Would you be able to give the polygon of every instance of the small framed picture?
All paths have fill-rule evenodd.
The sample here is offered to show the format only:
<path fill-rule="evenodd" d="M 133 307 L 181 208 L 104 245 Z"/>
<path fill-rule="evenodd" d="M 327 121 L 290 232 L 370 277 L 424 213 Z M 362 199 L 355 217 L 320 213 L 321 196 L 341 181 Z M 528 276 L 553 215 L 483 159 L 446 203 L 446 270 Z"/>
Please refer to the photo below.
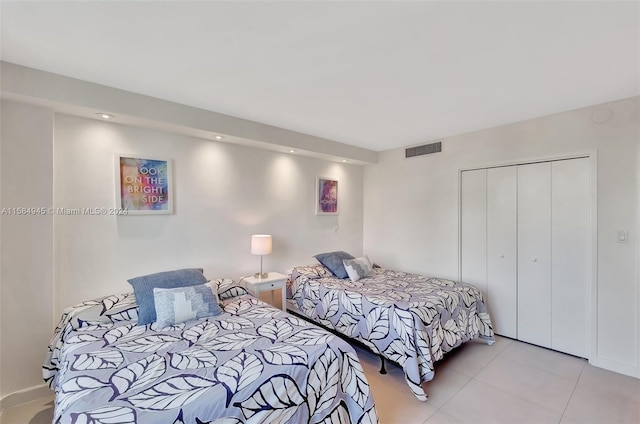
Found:
<path fill-rule="evenodd" d="M 339 211 L 338 180 L 324 177 L 316 177 L 316 215 L 338 215 Z"/>
<path fill-rule="evenodd" d="M 172 214 L 174 193 L 172 183 L 172 165 L 170 159 L 152 158 L 145 156 L 119 154 L 115 156 L 116 179 L 116 208 L 128 210 L 127 214 Z"/>

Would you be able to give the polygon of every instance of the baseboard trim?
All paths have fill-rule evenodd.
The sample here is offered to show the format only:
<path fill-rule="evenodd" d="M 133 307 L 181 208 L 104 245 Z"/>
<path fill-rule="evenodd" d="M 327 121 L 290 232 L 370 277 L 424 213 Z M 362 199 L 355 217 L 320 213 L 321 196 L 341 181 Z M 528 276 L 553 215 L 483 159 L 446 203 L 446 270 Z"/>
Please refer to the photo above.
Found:
<path fill-rule="evenodd" d="M 589 363 L 594 366 L 625 375 L 637 378 L 640 378 L 640 370 L 636 367 L 607 359 L 599 357 L 594 357 L 589 359 Z"/>
<path fill-rule="evenodd" d="M 45 384 L 17 391 L 4 396 L 0 400 L 0 411 L 25 403 L 26 403 L 52 395 L 53 391 Z"/>

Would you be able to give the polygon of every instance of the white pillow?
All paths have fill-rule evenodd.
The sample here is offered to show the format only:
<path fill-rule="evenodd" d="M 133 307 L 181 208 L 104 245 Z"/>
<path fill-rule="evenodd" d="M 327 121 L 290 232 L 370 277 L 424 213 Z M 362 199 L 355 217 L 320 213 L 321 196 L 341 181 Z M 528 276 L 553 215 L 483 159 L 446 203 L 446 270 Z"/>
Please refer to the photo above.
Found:
<path fill-rule="evenodd" d="M 349 277 L 354 283 L 362 278 L 372 276 L 374 275 L 373 266 L 368 257 L 369 256 L 366 256 L 353 259 L 346 259 L 342 261 Z"/>

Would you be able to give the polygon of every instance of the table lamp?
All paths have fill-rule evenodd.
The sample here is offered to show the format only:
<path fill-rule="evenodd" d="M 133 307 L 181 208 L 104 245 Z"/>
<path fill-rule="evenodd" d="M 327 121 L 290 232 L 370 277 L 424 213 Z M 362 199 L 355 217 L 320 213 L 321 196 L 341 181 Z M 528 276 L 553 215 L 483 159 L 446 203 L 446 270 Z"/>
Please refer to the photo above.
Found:
<path fill-rule="evenodd" d="M 262 260 L 262 256 L 272 253 L 272 235 L 252 235 L 251 242 L 251 253 L 254 255 L 260 255 L 260 272 L 254 274 L 254 278 L 260 279 L 264 279 L 268 278 L 268 273 L 263 273 Z"/>

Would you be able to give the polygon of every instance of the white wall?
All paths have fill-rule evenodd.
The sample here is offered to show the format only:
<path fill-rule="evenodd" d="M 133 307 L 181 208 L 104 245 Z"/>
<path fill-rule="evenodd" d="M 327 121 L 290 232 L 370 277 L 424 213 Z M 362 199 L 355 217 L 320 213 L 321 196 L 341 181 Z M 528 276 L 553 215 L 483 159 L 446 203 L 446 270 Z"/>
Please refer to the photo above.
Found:
<path fill-rule="evenodd" d="M 0 285 L 0 398 L 14 392 L 43 384 L 40 366 L 45 356 L 47 343 L 52 334 L 53 286 L 53 216 L 8 215 L 11 211 L 1 214 Z M 53 185 L 53 114 L 51 110 L 39 107 L 3 101 L 1 105 L 0 167 L 1 171 L 0 208 L 47 207 L 52 205 Z"/>
<path fill-rule="evenodd" d="M 594 363 L 629 374 L 640 376 L 638 344 L 638 286 L 636 270 L 639 253 L 636 241 L 638 228 L 636 208 L 636 149 L 640 141 L 639 97 L 614 102 L 447 138 L 443 142 L 443 153 L 406 159 L 402 148 L 379 153 L 379 165 L 365 167 L 364 252 L 373 260 L 385 266 L 456 279 L 459 271 L 458 183 L 459 169 L 506 163 L 522 162 L 539 157 L 565 156 L 573 153 L 597 150 L 598 283 L 597 288 L 597 356 Z M 617 229 L 628 229 L 630 242 L 623 245 L 616 242 Z M 592 120 L 593 114 L 606 115 L 606 108 L 614 113 L 609 121 L 599 124 Z"/>
<path fill-rule="evenodd" d="M 316 262 L 311 256 L 322 251 L 343 249 L 360 255 L 362 249 L 363 167 L 268 151 L 64 115 L 55 114 L 55 206 L 64 208 L 109 207 L 114 205 L 114 153 L 127 153 L 171 158 L 173 162 L 175 193 L 175 214 L 155 216 L 55 216 L 56 312 L 67 306 L 92 297 L 132 290 L 126 279 L 148 273 L 185 267 L 203 267 L 208 278 L 227 277 L 236 279 L 259 270 L 259 257 L 250 255 L 250 238 L 253 233 L 273 234 L 273 254 L 264 257 L 265 271 L 285 271 L 292 266 Z M 340 216 L 318 216 L 314 215 L 315 181 L 317 175 L 339 178 Z"/>
<path fill-rule="evenodd" d="M 54 113 L 47 109 L 10 102 L 2 102 L 2 206 L 55 206 L 61 208 L 113 207 L 115 200 L 114 153 L 154 155 L 173 159 L 175 198 L 175 214 L 157 216 L 88 216 L 2 217 L 2 321 L 0 337 L 1 377 L 1 397 L 42 383 L 41 366 L 52 331 L 63 309 L 80 301 L 108 294 L 132 291 L 126 279 L 144 274 L 185 267 L 203 267 L 208 278 L 226 277 L 236 278 L 259 270 L 259 257 L 250 254 L 250 236 L 257 233 L 273 234 L 273 254 L 264 257 L 264 271 L 285 271 L 294 265 L 314 263 L 313 254 L 341 248 L 359 256 L 362 252 L 363 167 L 262 150 Z M 314 215 L 315 179 L 317 175 L 339 178 L 340 216 L 318 216 Z"/>

